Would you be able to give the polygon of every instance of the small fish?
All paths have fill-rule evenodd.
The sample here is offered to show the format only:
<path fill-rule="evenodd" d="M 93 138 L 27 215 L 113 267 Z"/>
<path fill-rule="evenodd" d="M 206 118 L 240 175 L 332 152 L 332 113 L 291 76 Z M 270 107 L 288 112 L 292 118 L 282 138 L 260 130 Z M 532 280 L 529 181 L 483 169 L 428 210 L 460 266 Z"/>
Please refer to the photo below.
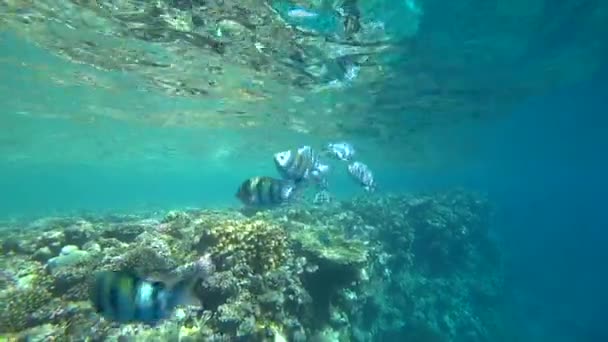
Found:
<path fill-rule="evenodd" d="M 321 190 L 315 194 L 313 201 L 313 204 L 318 205 L 326 204 L 331 202 L 332 201 L 332 197 L 330 193 L 326 190 Z"/>
<path fill-rule="evenodd" d="M 324 164 L 320 163 L 317 163 L 316 167 L 312 170 L 310 174 L 310 178 L 313 180 L 319 190 L 325 190 L 328 188 L 328 184 L 327 175 L 329 174 L 330 170 L 330 169 L 329 165 Z"/>
<path fill-rule="evenodd" d="M 309 11 L 303 8 L 296 8 L 289 10 L 287 13 L 288 16 L 294 18 L 314 18 L 318 16 L 318 14 L 314 12 Z"/>
<path fill-rule="evenodd" d="M 366 191 L 372 192 L 375 190 L 376 186 L 374 179 L 373 174 L 370 168 L 365 164 L 361 162 L 356 161 L 348 165 L 348 171 L 351 176 L 359 183 L 363 186 Z"/>
<path fill-rule="evenodd" d="M 346 70 L 344 75 L 344 79 L 348 81 L 352 81 L 356 79 L 359 74 L 360 68 L 359 66 L 352 64 L 354 65 L 349 65 Z"/>
<path fill-rule="evenodd" d="M 356 152 L 354 146 L 347 142 L 339 142 L 335 143 L 328 143 L 324 151 L 332 156 L 337 158 L 343 161 L 350 161 L 354 156 Z"/>
<path fill-rule="evenodd" d="M 97 312 L 107 319 L 123 323 L 139 322 L 153 325 L 171 315 L 176 306 L 195 303 L 200 305 L 200 301 L 195 298 L 192 292 L 197 276 L 186 277 L 172 286 L 164 282 L 146 280 L 128 272 L 102 271 L 96 274 L 90 292 L 91 299 Z"/>
<path fill-rule="evenodd" d="M 295 187 L 294 181 L 277 179 L 263 176 L 264 177 L 253 177 L 244 181 L 237 190 L 236 197 L 241 200 L 244 204 L 252 206 L 264 206 L 281 204 L 289 200 L 294 193 Z"/>
<path fill-rule="evenodd" d="M 311 178 L 321 184 L 329 170 L 329 166 L 322 163 L 319 160 L 318 154 L 309 146 L 303 146 L 295 150 L 290 150 L 279 152 L 274 154 L 274 161 L 278 171 L 284 179 L 293 180 L 296 184 Z"/>

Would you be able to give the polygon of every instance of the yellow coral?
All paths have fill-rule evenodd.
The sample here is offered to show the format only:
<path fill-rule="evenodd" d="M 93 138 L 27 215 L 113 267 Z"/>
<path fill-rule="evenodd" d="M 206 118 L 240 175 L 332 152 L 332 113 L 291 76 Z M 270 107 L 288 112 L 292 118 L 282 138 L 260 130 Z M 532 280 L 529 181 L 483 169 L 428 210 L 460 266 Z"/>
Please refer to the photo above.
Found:
<path fill-rule="evenodd" d="M 13 288 L 3 294 L 0 300 L 0 325 L 2 328 L 2 332 L 17 332 L 27 328 L 29 324 L 30 316 L 49 302 L 52 298 L 50 291 L 52 288 L 52 282 L 49 278 L 42 274 L 37 274 L 33 284 L 25 288 Z"/>
<path fill-rule="evenodd" d="M 229 219 L 220 222 L 220 224 L 209 227 L 205 232 L 205 240 L 214 242 L 210 250 L 211 253 L 217 255 L 225 255 L 229 254 L 235 256 L 240 257 L 240 261 L 245 263 L 251 267 L 255 272 L 263 272 L 274 269 L 281 266 L 287 258 L 289 252 L 287 237 L 282 227 L 260 219 L 240 220 Z"/>

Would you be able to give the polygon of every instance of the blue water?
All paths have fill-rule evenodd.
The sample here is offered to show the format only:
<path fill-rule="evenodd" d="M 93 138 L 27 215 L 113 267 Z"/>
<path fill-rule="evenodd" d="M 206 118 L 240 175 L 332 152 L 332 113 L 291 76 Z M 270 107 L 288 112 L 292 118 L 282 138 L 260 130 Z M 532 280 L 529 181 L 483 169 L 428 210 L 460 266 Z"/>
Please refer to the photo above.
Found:
<path fill-rule="evenodd" d="M 594 80 L 534 99 L 514 112 L 503 125 L 489 133 L 499 142 L 494 149 L 489 150 L 489 188 L 494 189 L 501 208 L 496 224 L 505 239 L 505 249 L 509 256 L 509 287 L 522 289 L 526 310 L 517 319 L 524 323 L 548 324 L 551 334 L 538 332 L 537 339 L 602 341 L 608 339 L 608 333 L 602 318 L 608 299 L 604 290 L 608 284 L 608 274 L 602 264 L 608 255 L 605 247 L 608 240 L 605 196 L 608 190 L 605 152 L 608 147 L 608 139 L 604 133 L 608 123 L 602 113 L 608 93 L 606 74 L 598 74 Z"/>
<path fill-rule="evenodd" d="M 471 186 L 487 190 L 495 204 L 494 229 L 500 236 L 506 256 L 507 286 L 514 298 L 513 318 L 524 331 L 529 341 L 605 341 L 608 337 L 603 316 L 608 300 L 605 289 L 608 284 L 608 273 L 603 265 L 608 255 L 605 247 L 608 240 L 605 196 L 608 190 L 606 150 L 608 146 L 608 138 L 605 133 L 608 122 L 602 113 L 608 93 L 607 74 L 598 74 L 593 80 L 537 97 L 521 105 L 506 117 L 474 133 L 484 146 L 475 167 L 460 175 Z"/>
<path fill-rule="evenodd" d="M 606 197 L 608 190 L 606 155 L 608 140 L 605 134 L 608 123 L 603 113 L 608 92 L 608 80 L 600 73 L 595 79 L 535 98 L 519 106 L 509 115 L 490 123 L 462 128 L 458 134 L 469 135 L 481 146 L 469 163 L 452 168 L 426 170 L 417 168 L 392 170 L 387 168 L 378 173 L 378 182 L 393 192 L 445 189 L 455 186 L 477 189 L 488 193 L 495 207 L 494 230 L 501 240 L 506 254 L 507 288 L 516 299 L 513 319 L 537 340 L 569 341 L 574 340 L 602 341 L 607 338 L 602 317 L 608 302 L 608 274 L 603 263 L 607 260 L 608 224 Z M 130 211 L 142 209 L 193 206 L 222 207 L 239 205 L 233 197 L 234 187 L 250 170 L 234 169 L 228 173 L 207 168 L 200 160 L 177 160 L 171 169 L 166 164 L 134 160 L 118 167 L 110 165 L 48 165 L 2 165 L 0 180 L 0 207 L 2 216 L 24 216 L 68 213 L 72 211 Z M 352 196 L 358 191 L 345 176 L 336 178 L 334 185 L 338 195 L 344 197 Z M 271 166 L 255 168 L 261 172 L 274 172 Z"/>

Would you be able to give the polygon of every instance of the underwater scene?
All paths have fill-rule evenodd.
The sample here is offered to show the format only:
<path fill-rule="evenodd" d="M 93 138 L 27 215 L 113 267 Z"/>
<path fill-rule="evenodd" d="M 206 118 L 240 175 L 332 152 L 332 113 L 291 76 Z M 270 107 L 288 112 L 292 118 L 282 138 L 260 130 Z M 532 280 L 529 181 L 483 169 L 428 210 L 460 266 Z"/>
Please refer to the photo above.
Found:
<path fill-rule="evenodd" d="M 608 341 L 608 270 L 605 265 L 608 256 L 608 116 L 608 2 L 596 0 L 330 0 L 0 0 L 0 341 L 264 341 L 363 342 L 378 341 L 431 342 Z"/>

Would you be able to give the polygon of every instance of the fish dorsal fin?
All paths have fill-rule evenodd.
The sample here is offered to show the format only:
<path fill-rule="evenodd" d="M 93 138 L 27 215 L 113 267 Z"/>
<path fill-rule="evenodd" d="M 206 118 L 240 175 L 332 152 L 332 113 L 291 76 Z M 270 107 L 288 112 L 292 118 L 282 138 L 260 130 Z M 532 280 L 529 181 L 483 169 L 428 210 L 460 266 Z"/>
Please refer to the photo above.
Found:
<path fill-rule="evenodd" d="M 141 280 L 146 279 L 139 274 L 139 273 L 134 270 L 128 269 L 125 270 L 109 271 L 100 271 L 96 274 L 100 274 L 106 272 L 114 273 L 120 277 L 130 278 L 136 280 Z"/>
<path fill-rule="evenodd" d="M 172 288 L 176 284 L 178 283 L 180 279 L 173 274 L 169 272 L 153 272 L 143 278 L 147 281 L 152 283 L 161 284 L 168 288 Z"/>

